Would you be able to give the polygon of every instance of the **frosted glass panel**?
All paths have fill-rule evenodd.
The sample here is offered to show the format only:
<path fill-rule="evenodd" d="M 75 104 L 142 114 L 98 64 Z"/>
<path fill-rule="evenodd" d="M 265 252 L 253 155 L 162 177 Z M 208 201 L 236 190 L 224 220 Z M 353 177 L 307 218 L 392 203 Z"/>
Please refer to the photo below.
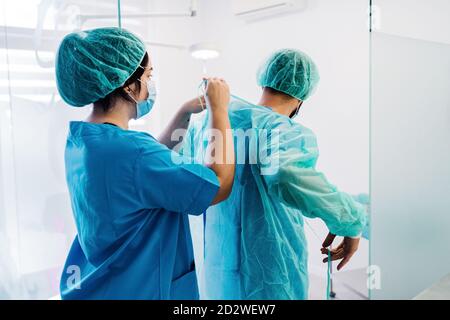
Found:
<path fill-rule="evenodd" d="M 62 101 L 57 92 L 54 76 L 54 59 L 56 48 L 64 35 L 78 28 L 87 29 L 104 26 L 117 26 L 117 1 L 102 0 L 98 1 L 81 0 L 75 1 L 51 1 L 29 0 L 25 6 L 22 1 L 6 0 L 0 2 L 0 299 L 46 299 L 59 294 L 59 275 L 76 232 L 64 175 L 64 150 L 69 120 L 83 120 L 91 108 L 70 108 Z M 124 19 L 123 24 L 139 34 L 145 34 L 147 22 Z M 140 12 L 146 6 L 139 0 L 130 0 L 121 8 L 128 13 Z M 107 19 L 83 19 L 83 15 L 94 15 L 105 14 L 111 17 Z"/>
<path fill-rule="evenodd" d="M 372 205 L 371 248 L 371 264 L 379 266 L 381 273 L 381 289 L 371 289 L 371 297 L 375 299 L 407 299 L 412 298 L 450 272 L 450 195 L 450 45 L 418 40 L 374 32 L 372 36 L 372 89 L 371 124 L 372 128 L 371 151 L 372 170 L 371 175 Z"/>

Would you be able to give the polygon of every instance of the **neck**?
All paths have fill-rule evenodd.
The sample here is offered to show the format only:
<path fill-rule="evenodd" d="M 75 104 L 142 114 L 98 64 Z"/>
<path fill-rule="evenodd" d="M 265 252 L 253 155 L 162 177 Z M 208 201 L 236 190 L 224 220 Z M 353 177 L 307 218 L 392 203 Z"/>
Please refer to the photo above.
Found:
<path fill-rule="evenodd" d="M 294 99 L 295 98 L 290 99 L 286 99 L 286 97 L 279 95 L 275 95 L 271 93 L 264 89 L 262 95 L 258 104 L 264 106 L 271 108 L 275 112 L 289 117 L 296 109 L 298 106 L 298 100 Z"/>
<path fill-rule="evenodd" d="M 93 110 L 86 120 L 87 122 L 96 123 L 104 123 L 106 122 L 114 124 L 123 129 L 128 130 L 128 123 L 132 116 L 130 113 L 131 108 L 127 104 L 123 103 L 114 105 L 111 109 L 105 112 L 100 106 L 94 106 Z"/>

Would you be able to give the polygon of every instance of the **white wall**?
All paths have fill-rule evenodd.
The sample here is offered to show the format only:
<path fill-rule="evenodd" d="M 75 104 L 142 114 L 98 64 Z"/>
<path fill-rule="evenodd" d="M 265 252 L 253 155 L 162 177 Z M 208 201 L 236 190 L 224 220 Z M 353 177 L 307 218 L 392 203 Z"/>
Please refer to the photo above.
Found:
<path fill-rule="evenodd" d="M 177 42 L 188 44 L 204 41 L 218 43 L 222 56 L 208 64 L 208 73 L 212 76 L 221 76 L 227 80 L 233 93 L 257 103 L 260 92 L 255 80 L 255 74 L 260 62 L 272 51 L 285 47 L 297 48 L 306 52 L 317 62 L 321 75 L 321 81 L 315 95 L 305 103 L 297 121 L 314 130 L 317 136 L 321 154 L 317 168 L 325 172 L 329 179 L 341 189 L 353 194 L 368 193 L 368 120 L 369 51 L 368 44 L 368 1 L 354 0 L 331 1 L 327 0 L 310 0 L 304 11 L 249 23 L 235 17 L 232 13 L 231 0 L 200 0 L 198 17 L 191 19 L 168 19 L 155 22 L 154 36 L 158 41 Z M 154 48 L 155 62 L 159 71 L 160 111 L 158 115 L 163 123 L 167 122 L 181 102 L 197 94 L 197 86 L 202 75 L 201 64 L 191 58 L 187 52 L 158 48 Z M 325 275 L 325 270 L 319 261 L 321 257 L 319 250 L 321 243 L 307 230 L 310 246 L 311 271 Z M 155 5 L 156 10 L 169 9 L 177 11 L 189 7 L 189 0 L 166 1 L 158 0 Z M 368 266 L 368 242 L 363 242 L 359 253 L 350 264 L 348 269 Z M 313 227 L 321 237 L 325 237 L 326 230 L 320 221 L 312 221 Z"/>
<path fill-rule="evenodd" d="M 305 103 L 298 120 L 316 132 L 321 151 L 319 167 L 325 171 L 331 180 L 343 189 L 352 193 L 367 192 L 368 180 L 368 63 L 367 4 L 359 0 L 329 1 L 325 0 L 310 0 L 306 11 L 251 23 L 247 23 L 233 16 L 231 10 L 231 1 L 208 0 L 200 2 L 200 10 L 197 19 L 179 21 L 175 19 L 158 22 L 154 37 L 159 41 L 189 44 L 200 41 L 212 41 L 218 43 L 221 50 L 221 57 L 208 63 L 209 75 L 224 77 L 229 83 L 233 93 L 257 103 L 260 91 L 256 84 L 255 75 L 258 65 L 270 52 L 283 47 L 293 47 L 303 50 L 312 56 L 318 65 L 321 73 L 321 81 L 315 95 Z M 201 75 L 201 64 L 189 56 L 188 52 L 162 48 L 154 48 L 156 67 L 159 71 L 160 102 L 162 122 L 166 123 L 181 102 L 196 95 Z M 171 1 L 171 7 L 177 10 L 188 7 L 189 0 Z M 157 1 L 156 9 L 169 7 L 165 1 Z"/>
<path fill-rule="evenodd" d="M 450 13 L 450 1 L 446 0 L 429 0 L 425 1 L 421 0 L 373 0 L 373 22 L 374 30 L 378 32 L 419 40 L 450 44 L 450 21 L 449 17 Z"/>

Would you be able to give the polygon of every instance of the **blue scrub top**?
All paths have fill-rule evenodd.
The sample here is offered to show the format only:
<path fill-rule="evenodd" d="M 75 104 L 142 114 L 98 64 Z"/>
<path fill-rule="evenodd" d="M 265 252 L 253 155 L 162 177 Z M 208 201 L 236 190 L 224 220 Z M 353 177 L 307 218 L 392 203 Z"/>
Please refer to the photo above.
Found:
<path fill-rule="evenodd" d="M 149 134 L 124 129 L 108 124 L 97 124 L 82 122 L 71 122 L 65 153 L 66 177 L 78 234 L 73 243 L 67 258 L 60 282 L 61 298 L 66 299 L 198 299 L 198 291 L 188 214 L 200 214 L 207 209 L 218 191 L 219 183 L 215 173 L 205 166 L 189 163 L 188 159 L 168 149 Z"/>

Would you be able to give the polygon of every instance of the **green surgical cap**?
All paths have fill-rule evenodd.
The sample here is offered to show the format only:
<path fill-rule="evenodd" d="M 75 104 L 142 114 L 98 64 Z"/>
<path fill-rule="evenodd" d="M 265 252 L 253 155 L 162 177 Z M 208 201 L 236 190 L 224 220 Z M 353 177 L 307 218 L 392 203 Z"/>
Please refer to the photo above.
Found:
<path fill-rule="evenodd" d="M 273 53 L 260 67 L 257 74 L 257 81 L 259 86 L 264 87 L 269 87 L 276 90 L 303 101 L 312 95 L 320 79 L 317 67 L 310 57 L 301 51 L 293 49 L 283 49 Z"/>
<path fill-rule="evenodd" d="M 56 57 L 56 79 L 58 91 L 63 100 L 71 106 L 80 107 L 96 102 L 124 84 L 129 77 L 136 71 L 143 59 L 146 52 L 144 43 L 135 35 L 128 31 L 114 27 L 109 27 L 71 33 L 64 37 L 58 49 Z"/>

